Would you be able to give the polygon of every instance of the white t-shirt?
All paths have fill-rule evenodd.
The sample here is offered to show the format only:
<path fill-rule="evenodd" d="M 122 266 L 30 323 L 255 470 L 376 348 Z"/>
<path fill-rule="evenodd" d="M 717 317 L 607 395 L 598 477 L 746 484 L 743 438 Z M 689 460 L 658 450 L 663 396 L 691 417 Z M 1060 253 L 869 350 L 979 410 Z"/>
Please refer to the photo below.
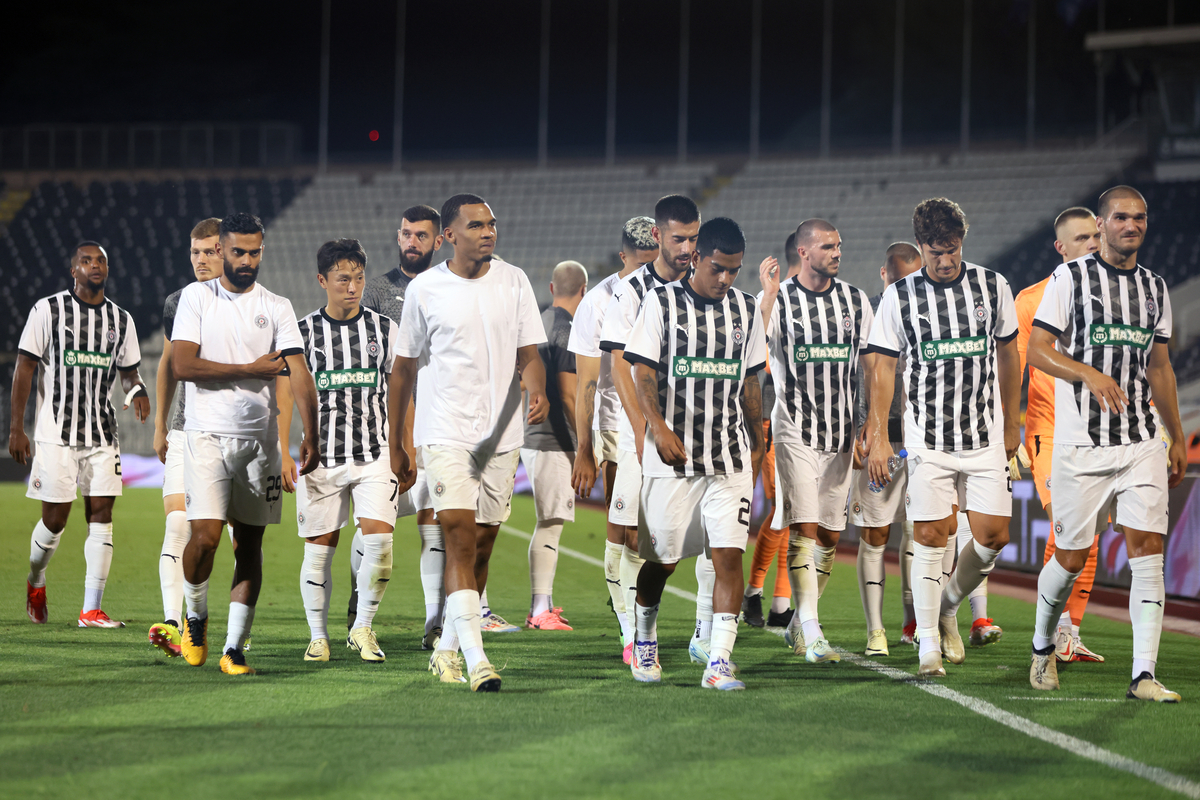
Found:
<path fill-rule="evenodd" d="M 594 404 L 593 430 L 617 431 L 621 414 L 621 403 L 612 379 L 612 355 L 600 348 L 602 325 L 607 307 L 613 295 L 614 288 L 621 280 L 619 274 L 615 273 L 606 278 L 586 293 L 577 310 L 572 323 L 568 347 L 569 352 L 587 357 L 600 358 L 600 367 Z"/>
<path fill-rule="evenodd" d="M 409 284 L 400 326 L 396 355 L 429 362 L 420 375 L 414 426 L 414 446 L 442 445 L 474 450 L 487 440 L 491 452 L 506 452 L 521 448 L 524 438 L 516 355 L 519 347 L 545 343 L 546 337 L 532 286 L 522 269 L 494 258 L 486 275 L 469 281 L 454 274 L 445 261 L 421 274 Z"/>
<path fill-rule="evenodd" d="M 256 284 L 247 292 L 238 294 L 227 291 L 218 278 L 187 286 L 180 297 L 172 333 L 172 342 L 189 341 L 200 345 L 199 358 L 225 364 L 248 364 L 273 351 L 281 349 L 283 356 L 304 354 L 304 345 L 290 301 Z M 186 383 L 187 431 L 199 431 L 222 436 L 271 440 L 277 438 L 275 380 L 243 379 L 232 381 Z"/>

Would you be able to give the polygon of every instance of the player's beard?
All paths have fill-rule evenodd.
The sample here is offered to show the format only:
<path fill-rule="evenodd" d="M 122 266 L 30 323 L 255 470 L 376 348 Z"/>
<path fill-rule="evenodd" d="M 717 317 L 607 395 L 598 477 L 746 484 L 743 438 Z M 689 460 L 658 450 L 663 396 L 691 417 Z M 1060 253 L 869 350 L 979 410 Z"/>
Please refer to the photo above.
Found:
<path fill-rule="evenodd" d="M 248 268 L 239 270 L 234 268 L 230 262 L 224 260 L 224 273 L 229 282 L 235 287 L 241 289 L 246 289 L 255 283 L 259 271 L 259 267 Z"/>
<path fill-rule="evenodd" d="M 820 267 L 813 265 L 813 272 L 823 278 L 832 279 L 837 277 L 840 265 L 840 260 L 838 261 L 830 261 Z"/>
<path fill-rule="evenodd" d="M 1107 241 L 1109 248 L 1118 254 L 1123 258 L 1127 258 L 1139 250 L 1144 241 L 1144 236 L 1134 240 L 1124 240 L 1119 234 L 1115 237 Z"/>
<path fill-rule="evenodd" d="M 434 253 L 432 249 L 427 253 L 417 257 L 416 260 L 410 261 L 410 255 L 401 250 L 400 259 L 400 263 L 403 270 L 408 273 L 414 275 L 421 274 L 430 267 Z"/>

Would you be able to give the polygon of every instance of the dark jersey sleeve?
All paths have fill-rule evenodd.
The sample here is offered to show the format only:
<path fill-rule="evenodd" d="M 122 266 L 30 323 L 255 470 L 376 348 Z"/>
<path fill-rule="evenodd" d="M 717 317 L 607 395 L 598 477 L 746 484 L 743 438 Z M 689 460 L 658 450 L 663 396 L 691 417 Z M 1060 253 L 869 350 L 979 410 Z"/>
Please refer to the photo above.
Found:
<path fill-rule="evenodd" d="M 173 325 L 175 318 L 182 290 L 180 289 L 168 296 L 164 305 L 163 317 L 164 333 L 167 340 L 172 340 Z"/>

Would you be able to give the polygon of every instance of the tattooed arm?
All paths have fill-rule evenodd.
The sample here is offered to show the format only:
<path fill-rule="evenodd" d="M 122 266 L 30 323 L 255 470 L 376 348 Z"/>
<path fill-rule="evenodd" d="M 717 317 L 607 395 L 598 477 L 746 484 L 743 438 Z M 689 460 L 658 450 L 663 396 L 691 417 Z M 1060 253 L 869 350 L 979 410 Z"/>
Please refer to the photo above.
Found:
<path fill-rule="evenodd" d="M 752 481 L 756 481 L 761 467 L 765 451 L 764 430 L 761 423 L 762 417 L 762 407 L 761 386 L 757 375 L 749 375 L 743 382 L 741 402 L 745 424 L 750 440 L 752 451 Z"/>
<path fill-rule="evenodd" d="M 589 496 L 596 481 L 598 468 L 595 460 L 593 439 L 594 405 L 601 358 L 575 355 L 577 386 L 581 391 L 576 399 L 574 419 L 578 444 L 571 479 L 572 487 L 581 498 Z"/>
<path fill-rule="evenodd" d="M 642 414 L 646 420 L 660 458 L 664 464 L 671 466 L 680 466 L 687 462 L 687 454 L 679 438 L 667 424 L 659 407 L 659 397 L 657 373 L 654 369 L 642 363 L 634 363 L 633 375 L 637 391 L 637 399 Z"/>

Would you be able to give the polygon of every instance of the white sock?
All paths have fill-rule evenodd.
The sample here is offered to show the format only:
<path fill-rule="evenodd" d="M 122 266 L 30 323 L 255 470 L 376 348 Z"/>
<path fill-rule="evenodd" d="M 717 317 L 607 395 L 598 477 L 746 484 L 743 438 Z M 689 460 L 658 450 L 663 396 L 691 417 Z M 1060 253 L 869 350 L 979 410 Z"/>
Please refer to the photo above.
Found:
<path fill-rule="evenodd" d="M 696 559 L 695 570 L 695 576 L 697 581 L 696 622 L 693 639 L 704 641 L 711 638 L 713 622 L 713 592 L 715 588 L 716 577 L 713 562 L 702 552 Z"/>
<path fill-rule="evenodd" d="M 306 541 L 300 576 L 300 590 L 312 640 L 329 638 L 327 626 L 328 612 L 332 590 L 332 560 L 335 548 Z"/>
<path fill-rule="evenodd" d="M 928 652 L 940 650 L 938 623 L 938 615 L 943 586 L 942 562 L 944 548 L 923 546 L 913 540 L 913 555 L 911 582 L 915 617 L 917 624 L 917 635 L 920 639 L 920 651 L 922 655 Z"/>
<path fill-rule="evenodd" d="M 364 554 L 364 536 L 360 527 L 356 526 L 351 545 L 350 566 L 351 593 L 357 592 L 358 588 L 357 578 L 361 565 Z"/>
<path fill-rule="evenodd" d="M 635 602 L 634 606 L 636 619 L 636 642 L 640 644 L 657 642 L 657 630 L 656 623 L 659 610 L 659 604 L 647 608 Z"/>
<path fill-rule="evenodd" d="M 112 531 L 112 523 L 88 523 L 88 535 L 84 544 L 84 551 L 86 564 L 84 612 L 100 609 L 104 590 L 111 567 L 113 554 Z"/>
<path fill-rule="evenodd" d="M 436 624 L 442 626 L 442 632 L 438 646 L 438 650 L 448 650 L 456 652 L 460 649 L 459 641 L 456 628 L 452 621 L 447 618 L 444 611 L 443 617 L 439 617 Z"/>
<path fill-rule="evenodd" d="M 867 624 L 868 632 L 883 628 L 882 609 L 886 578 L 884 559 L 885 545 L 873 546 L 860 538 L 857 559 L 857 573 L 861 599 Z"/>
<path fill-rule="evenodd" d="M 814 542 L 814 563 L 817 579 L 817 599 L 821 597 L 829 581 L 836 554 L 836 547 L 827 547 Z"/>
<path fill-rule="evenodd" d="M 420 570 L 420 577 L 424 593 L 426 613 L 425 632 L 427 635 L 432 628 L 442 624 L 445 603 L 444 584 L 445 548 L 442 528 L 440 524 L 418 525 L 418 531 L 421 539 Z"/>
<path fill-rule="evenodd" d="M 817 576 L 814 558 L 816 542 L 793 531 L 789 540 L 789 570 L 796 602 L 796 617 L 799 621 L 806 642 L 810 643 L 821 638 L 817 606 L 819 597 Z M 793 548 L 796 552 L 793 563 Z"/>
<path fill-rule="evenodd" d="M 564 523 L 561 519 L 537 521 L 528 549 L 531 590 L 534 600 L 531 606 L 531 617 L 549 610 L 558 558 L 558 549 Z"/>
<path fill-rule="evenodd" d="M 622 587 L 625 592 L 627 620 L 630 628 L 636 631 L 637 620 L 635 610 L 636 601 L 637 581 L 644 559 L 640 558 L 635 551 L 623 545 L 620 567 L 620 578 Z"/>
<path fill-rule="evenodd" d="M 953 574 L 955 567 L 956 554 L 962 548 L 956 547 L 957 542 L 948 542 L 948 545 L 943 552 L 941 566 L 941 572 L 943 579 L 942 583 L 944 587 L 948 586 Z"/>
<path fill-rule="evenodd" d="M 956 615 L 962 600 L 982 582 L 993 568 L 1000 551 L 988 548 L 973 539 L 962 551 L 957 568 L 942 595 L 941 614 L 945 616 Z"/>
<path fill-rule="evenodd" d="M 736 639 L 738 622 L 738 615 L 724 613 L 713 616 L 712 624 L 711 641 L 709 651 L 711 664 L 723 659 L 729 661 Z"/>
<path fill-rule="evenodd" d="M 623 644 L 627 644 L 632 641 L 633 630 L 626 607 L 626 597 L 621 580 L 621 561 L 623 544 L 606 540 L 605 544 L 604 565 L 606 584 L 609 592 L 613 610 L 621 627 Z"/>
<path fill-rule="evenodd" d="M 486 659 L 483 647 L 480 625 L 480 613 L 481 605 L 479 592 L 471 590 L 461 590 L 448 595 L 446 601 L 446 615 L 447 627 L 453 626 L 462 648 L 469 672 Z M 440 649 L 449 649 L 444 645 L 439 645 Z"/>
<path fill-rule="evenodd" d="M 172 620 L 182 623 L 183 593 L 183 575 L 182 558 L 184 549 L 190 538 L 190 528 L 184 511 L 173 511 L 166 515 L 165 533 L 159 561 L 159 573 L 164 612 L 164 621 Z"/>
<path fill-rule="evenodd" d="M 227 636 L 224 646 L 223 653 L 231 650 L 240 651 L 245 640 L 250 634 L 254 613 L 254 607 L 238 602 L 230 602 Z"/>
<path fill-rule="evenodd" d="M 1073 625 L 1069 613 L 1064 610 L 1059 619 L 1057 628 L 1064 630 L 1070 630 L 1078 627 Z M 1077 633 L 1076 629 L 1073 633 Z"/>
<path fill-rule="evenodd" d="M 986 575 L 978 586 L 969 593 L 968 598 L 971 606 L 972 620 L 987 618 L 987 601 L 988 595 Z M 974 539 L 969 527 L 969 522 L 966 514 L 960 514 L 958 532 L 956 536 L 956 550 L 960 558 L 963 551 Z"/>
<path fill-rule="evenodd" d="M 761 597 L 764 593 L 763 587 L 753 587 L 748 584 L 744 592 L 744 597 L 752 597 L 757 596 Z"/>
<path fill-rule="evenodd" d="M 1129 599 L 1130 616 L 1133 628 L 1133 678 L 1147 671 L 1154 676 L 1161 635 L 1164 612 L 1165 592 L 1163 569 L 1165 560 L 1162 554 L 1128 559 L 1132 575 Z"/>
<path fill-rule="evenodd" d="M 770 610 L 771 613 L 780 614 L 786 612 L 790 607 L 790 596 L 777 596 L 772 599 Z"/>
<path fill-rule="evenodd" d="M 487 598 L 487 591 L 485 587 L 480 594 L 480 613 L 481 617 L 488 616 L 491 612 L 490 605 Z"/>
<path fill-rule="evenodd" d="M 915 620 L 911 582 L 913 552 L 912 548 L 913 540 L 913 523 L 906 520 L 903 524 L 899 550 L 902 602 L 904 613 L 904 622 L 906 626 Z"/>
<path fill-rule="evenodd" d="M 1074 583 L 1080 573 L 1073 573 L 1065 569 L 1053 556 L 1043 567 L 1039 574 L 1038 583 L 1038 598 L 1036 604 L 1035 628 L 1033 636 L 1033 650 L 1043 650 L 1054 643 L 1055 630 L 1060 616 L 1070 595 Z"/>
<path fill-rule="evenodd" d="M 207 595 L 208 581 L 198 584 L 191 584 L 185 580 L 183 586 L 188 618 L 207 619 L 208 615 Z"/>
<path fill-rule="evenodd" d="M 36 588 L 45 587 L 45 571 L 59 543 L 63 531 L 51 532 L 39 518 L 31 536 L 30 572 L 27 579 L 30 585 Z"/>
<path fill-rule="evenodd" d="M 358 596 L 357 616 L 353 628 L 365 627 L 370 628 L 391 577 L 393 566 L 393 543 L 394 537 L 392 533 L 363 535 L 363 557 L 357 576 Z"/>

